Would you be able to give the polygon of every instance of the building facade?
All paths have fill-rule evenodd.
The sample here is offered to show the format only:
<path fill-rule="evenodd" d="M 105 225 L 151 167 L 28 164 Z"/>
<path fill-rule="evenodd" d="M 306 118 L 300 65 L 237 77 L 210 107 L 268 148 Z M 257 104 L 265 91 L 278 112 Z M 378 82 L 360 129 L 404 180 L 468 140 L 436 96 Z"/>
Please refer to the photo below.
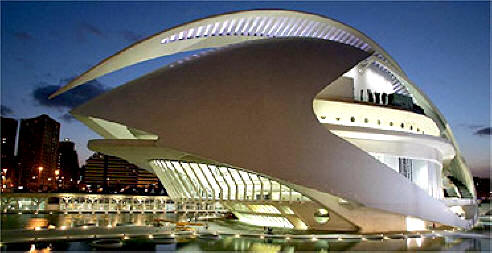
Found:
<path fill-rule="evenodd" d="M 15 173 L 17 166 L 16 167 L 15 150 L 15 144 L 16 140 L 18 123 L 16 119 L 10 118 L 1 117 L 1 151 L 0 149 L 1 156 L 0 165 L 1 163 L 2 183 L 2 189 L 6 189 L 15 187 L 16 177 Z"/>
<path fill-rule="evenodd" d="M 476 222 L 476 195 L 471 175 L 462 158 L 449 126 L 441 113 L 406 75 L 396 61 L 375 42 L 354 28 L 328 18 L 308 13 L 282 10 L 254 10 L 224 14 L 198 20 L 166 30 L 139 42 L 106 59 L 56 92 L 53 96 L 98 77 L 145 60 L 177 53 L 207 48 L 211 49 L 173 63 L 106 93 L 71 111 L 75 117 L 105 138 L 89 141 L 89 149 L 121 157 L 157 175 L 173 200 L 192 206 L 222 208 L 232 212 L 243 222 L 252 225 L 302 229 L 373 232 L 423 230 L 442 225 L 469 228 Z"/>
<path fill-rule="evenodd" d="M 58 151 L 58 172 L 55 171 L 56 178 L 59 188 L 64 188 L 69 189 L 75 187 L 80 178 L 80 170 L 77 152 L 76 152 L 75 148 L 75 144 L 69 139 L 65 139 L 59 142 Z"/>
<path fill-rule="evenodd" d="M 96 153 L 87 159 L 83 171 L 82 183 L 92 192 L 122 192 L 126 189 L 141 188 L 147 188 L 158 184 L 158 179 L 155 175 L 136 166 L 118 157 L 105 155 L 101 153 Z"/>
<path fill-rule="evenodd" d="M 58 149 L 60 125 L 57 121 L 44 114 L 37 117 L 29 119 L 22 119 L 20 125 L 18 147 L 18 153 L 19 165 L 17 177 L 19 181 L 18 185 L 31 190 L 51 190 L 56 188 L 56 177 L 55 172 L 57 169 L 58 157 L 57 153 Z"/>

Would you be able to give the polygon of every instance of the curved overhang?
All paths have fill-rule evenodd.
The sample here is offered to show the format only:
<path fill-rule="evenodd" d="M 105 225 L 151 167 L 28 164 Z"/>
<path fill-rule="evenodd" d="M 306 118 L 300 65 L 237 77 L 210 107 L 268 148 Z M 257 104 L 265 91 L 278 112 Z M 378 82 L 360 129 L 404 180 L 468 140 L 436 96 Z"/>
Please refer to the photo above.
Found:
<path fill-rule="evenodd" d="M 102 61 L 51 95 L 50 99 L 77 86 L 104 75 L 138 63 L 160 57 L 178 53 L 206 48 L 216 48 L 251 40 L 288 37 L 315 38 L 329 40 L 350 45 L 372 54 L 396 69 L 401 75 L 406 76 L 400 66 L 379 45 L 364 34 L 351 27 L 340 22 L 323 16 L 299 11 L 281 10 L 252 10 L 248 11 L 240 11 L 208 17 L 177 26 L 151 36 L 135 43 Z"/>

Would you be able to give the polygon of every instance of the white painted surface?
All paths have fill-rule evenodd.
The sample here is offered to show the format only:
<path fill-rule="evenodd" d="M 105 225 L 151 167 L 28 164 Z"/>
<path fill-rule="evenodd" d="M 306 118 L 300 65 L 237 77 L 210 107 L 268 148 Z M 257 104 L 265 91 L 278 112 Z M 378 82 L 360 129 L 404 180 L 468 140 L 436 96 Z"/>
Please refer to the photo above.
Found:
<path fill-rule="evenodd" d="M 273 177 L 288 182 L 331 194 L 373 208 L 457 226 L 467 226 L 467 222 L 458 218 L 442 203 L 430 197 L 427 193 L 363 151 L 328 131 L 319 123 L 312 110 L 313 97 L 322 89 L 368 55 L 356 49 L 330 41 L 297 39 L 274 39 L 247 43 L 220 50 L 205 57 L 197 58 L 172 68 L 163 68 L 102 95 L 73 110 L 74 114 L 101 118 L 158 135 L 160 139 L 155 142 L 156 147 L 166 147 Z M 152 152 L 153 157 L 160 155 Z"/>

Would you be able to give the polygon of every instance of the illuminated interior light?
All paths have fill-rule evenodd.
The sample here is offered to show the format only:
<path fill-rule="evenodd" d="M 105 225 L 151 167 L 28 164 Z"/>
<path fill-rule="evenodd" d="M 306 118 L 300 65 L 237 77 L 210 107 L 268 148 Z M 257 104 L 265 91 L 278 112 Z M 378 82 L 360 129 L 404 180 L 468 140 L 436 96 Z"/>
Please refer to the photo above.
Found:
<path fill-rule="evenodd" d="M 155 237 L 151 234 L 149 234 L 148 237 L 149 239 L 153 239 Z"/>

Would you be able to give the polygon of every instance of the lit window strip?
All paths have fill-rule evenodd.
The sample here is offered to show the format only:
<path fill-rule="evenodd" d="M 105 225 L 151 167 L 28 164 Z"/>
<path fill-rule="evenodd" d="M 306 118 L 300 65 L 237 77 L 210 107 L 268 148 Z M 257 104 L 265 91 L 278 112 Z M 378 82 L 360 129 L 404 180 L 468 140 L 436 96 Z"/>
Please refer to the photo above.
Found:
<path fill-rule="evenodd" d="M 193 165 L 189 163 L 184 163 L 180 162 L 181 166 L 185 169 L 185 171 L 187 174 L 189 179 L 197 182 L 193 182 L 195 186 L 198 183 L 199 188 L 198 193 L 201 199 L 206 201 L 207 199 L 208 201 L 209 192 L 207 188 L 203 186 L 202 181 L 197 176 L 195 172 L 195 169 L 191 167 Z"/>
<path fill-rule="evenodd" d="M 195 163 L 193 163 L 189 165 L 192 167 L 192 171 L 198 179 L 199 184 L 205 189 L 206 189 L 207 196 L 207 200 L 214 200 L 216 197 L 215 190 L 210 184 L 208 181 L 208 179 L 204 176 L 202 171 L 199 165 Z M 206 188 L 203 184 L 203 181 L 207 184 Z M 210 198 L 209 196 L 209 192 L 211 193 Z M 195 165 L 195 168 L 193 168 L 193 165 Z"/>
<path fill-rule="evenodd" d="M 165 164 L 161 161 L 156 159 L 155 164 L 158 168 L 160 168 L 155 170 L 157 175 L 162 175 L 160 178 L 163 184 L 166 188 L 166 190 L 172 197 L 177 198 L 182 198 L 182 195 L 175 191 L 174 186 L 171 185 L 166 174 L 165 173 L 165 168 L 164 170 Z"/>
<path fill-rule="evenodd" d="M 193 198 L 193 194 L 192 193 L 185 182 L 182 179 L 177 170 L 173 165 L 173 164 L 169 162 L 166 162 L 166 163 L 170 169 L 170 174 L 175 177 L 173 178 L 177 181 L 175 182 L 180 182 L 179 186 L 180 185 L 186 194 L 188 199 L 192 199 Z"/>
<path fill-rule="evenodd" d="M 167 180 L 167 184 L 165 185 L 169 186 L 170 191 L 175 193 L 174 194 L 175 196 L 180 199 L 184 199 L 185 198 L 184 193 L 183 191 L 179 191 L 174 184 L 175 183 L 172 183 L 169 176 L 168 177 L 167 169 L 162 168 L 161 170 L 163 177 L 162 177 L 164 184 Z M 161 161 L 161 165 L 165 167 L 167 166 Z M 167 191 L 167 188 L 166 189 Z"/>
<path fill-rule="evenodd" d="M 191 198 L 194 199 L 198 198 L 198 193 L 192 182 L 187 178 L 188 176 L 184 170 L 179 163 L 180 162 L 175 162 L 173 163 L 172 163 L 178 175 L 182 180 L 182 181 L 185 185 L 191 194 Z"/>
<path fill-rule="evenodd" d="M 185 167 L 180 163 L 182 162 L 178 162 L 176 167 L 179 167 L 180 172 L 185 175 L 184 180 L 190 185 L 193 190 L 194 194 L 193 193 L 194 197 L 195 198 L 201 199 L 201 197 L 200 191 L 195 185 L 188 172 Z"/>
<path fill-rule="evenodd" d="M 170 185 L 174 190 L 181 199 L 185 199 L 187 198 L 186 193 L 183 189 L 179 190 L 181 187 L 176 186 L 176 181 L 174 180 L 174 176 L 173 177 L 172 172 L 169 168 L 169 166 L 163 162 L 162 163 L 163 167 L 162 169 L 164 174 L 166 174 L 166 178 L 173 178 L 173 179 L 169 180 Z"/>
<path fill-rule="evenodd" d="M 280 25 L 277 30 L 273 33 L 273 28 L 278 27 L 278 20 L 283 18 L 272 17 L 250 17 L 243 28 L 242 35 L 259 36 L 293 36 L 314 37 L 328 39 L 351 45 L 366 51 L 371 49 L 367 44 L 359 41 L 360 40 L 348 32 L 338 29 L 335 36 L 329 36 L 331 31 L 325 34 L 324 28 L 318 28 L 321 23 L 311 20 L 298 18 L 294 19 L 284 18 L 284 22 L 280 22 Z M 200 26 L 196 28 L 192 28 L 186 31 L 182 31 L 162 40 L 161 43 L 167 43 L 179 40 L 196 38 L 209 36 L 236 35 L 242 25 L 244 18 L 242 18 L 237 26 L 234 26 L 236 19 L 231 21 L 227 20 L 213 24 L 208 24 L 203 35 L 201 33 L 204 26 Z M 285 23 L 286 19 L 292 21 L 284 28 L 292 28 L 285 34 L 287 29 L 280 32 L 282 27 Z M 271 23 L 277 18 L 277 23 L 272 26 Z M 385 61 L 387 60 L 381 55 L 377 56 Z M 252 19 L 254 19 L 252 26 L 250 27 L 249 26 Z M 246 27 L 249 27 L 248 34 L 243 34 L 247 31 Z M 197 31 L 195 37 L 192 33 Z M 235 28 L 235 33 L 232 33 L 233 28 Z M 268 33 L 267 30 L 272 27 L 270 31 Z M 210 28 L 213 29 L 209 35 Z M 321 27 L 326 26 L 323 23 Z M 257 25 L 259 20 L 259 25 Z"/>
<path fill-rule="evenodd" d="M 223 179 L 225 181 L 223 181 L 227 187 L 228 191 L 228 195 L 227 200 L 235 200 L 232 197 L 232 186 L 229 182 L 227 178 L 224 174 L 220 167 L 217 166 L 217 171 Z M 234 186 L 235 188 L 235 185 Z"/>
<path fill-rule="evenodd" d="M 200 169 L 201 169 L 205 176 L 208 181 L 213 188 L 214 186 L 214 190 L 218 190 L 218 194 L 214 195 L 216 199 L 223 200 L 223 195 L 224 189 L 223 191 L 222 186 L 213 175 L 210 168 L 205 164 L 199 164 Z M 212 179 L 215 183 L 215 184 L 212 183 Z"/>
<path fill-rule="evenodd" d="M 167 185 L 171 192 L 175 192 L 175 196 L 182 196 L 183 199 L 220 200 L 222 189 L 228 188 L 229 200 L 244 201 L 255 200 L 259 185 L 260 200 L 264 200 L 265 193 L 268 192 L 271 201 L 293 201 L 293 195 L 298 195 L 302 197 L 299 200 L 309 199 L 294 191 L 289 187 L 271 179 L 259 176 L 253 173 L 246 172 L 232 168 L 222 167 L 214 167 L 217 173 L 212 172 L 213 165 L 204 164 L 201 166 L 194 163 L 162 161 L 157 161 L 150 163 L 162 169 L 163 175 L 163 183 Z M 209 179 L 212 177 L 216 183 L 215 188 Z M 269 189 L 264 188 L 267 181 Z M 215 193 L 216 188 L 220 193 Z M 215 177 L 221 177 L 221 181 Z M 208 186 L 203 185 L 206 182 Z M 205 168 L 208 173 L 204 172 Z M 226 187 L 222 186 L 226 183 Z M 212 191 L 212 195 L 208 194 Z M 230 188 L 233 187 L 234 191 Z"/>
<path fill-rule="evenodd" d="M 232 180 L 231 183 L 235 185 L 235 200 L 241 200 L 240 197 L 240 193 L 238 181 L 237 181 L 234 173 L 235 173 L 234 169 L 225 167 L 227 168 L 225 168 L 229 173 L 230 179 Z"/>
<path fill-rule="evenodd" d="M 230 196 L 231 192 L 230 186 L 225 179 L 222 174 L 218 167 L 214 166 L 211 166 L 209 167 L 213 172 L 212 176 L 213 175 L 215 179 L 219 182 L 220 181 L 216 179 L 219 178 L 221 178 L 220 183 L 223 187 L 224 185 L 226 186 L 222 188 L 224 189 L 223 199 L 221 200 L 230 200 Z M 227 189 L 227 191 L 224 190 Z"/>

